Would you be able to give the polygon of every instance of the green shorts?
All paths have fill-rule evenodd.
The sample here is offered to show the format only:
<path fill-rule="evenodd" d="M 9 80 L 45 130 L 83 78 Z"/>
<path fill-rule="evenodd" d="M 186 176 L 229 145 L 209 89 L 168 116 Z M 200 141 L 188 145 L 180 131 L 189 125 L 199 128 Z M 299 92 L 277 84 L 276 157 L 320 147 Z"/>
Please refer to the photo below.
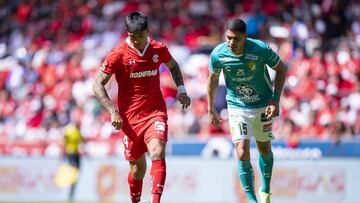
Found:
<path fill-rule="evenodd" d="M 228 108 L 229 116 L 229 120 L 230 130 L 232 138 L 233 144 L 241 140 L 250 139 L 252 135 L 257 141 L 264 142 L 274 139 L 272 132 L 273 118 L 267 120 L 264 113 L 265 111 L 265 106 L 264 108 L 252 109 L 234 109 Z"/>

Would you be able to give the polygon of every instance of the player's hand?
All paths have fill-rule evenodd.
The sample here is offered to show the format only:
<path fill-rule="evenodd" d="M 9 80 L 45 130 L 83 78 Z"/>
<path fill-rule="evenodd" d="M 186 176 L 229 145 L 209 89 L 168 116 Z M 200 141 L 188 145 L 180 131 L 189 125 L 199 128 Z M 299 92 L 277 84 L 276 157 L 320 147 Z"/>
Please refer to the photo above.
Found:
<path fill-rule="evenodd" d="M 180 93 L 177 97 L 177 98 L 182 105 L 182 109 L 185 109 L 189 107 L 191 102 L 191 100 L 189 96 L 185 93 Z"/>
<path fill-rule="evenodd" d="M 115 126 L 113 127 L 117 130 L 120 130 L 122 128 L 123 124 L 123 120 L 118 111 L 114 111 L 110 113 L 111 115 L 111 120 L 112 126 Z"/>
<path fill-rule="evenodd" d="M 275 101 L 271 101 L 268 105 L 265 110 L 265 118 L 267 119 L 271 119 L 269 118 L 275 117 L 279 115 L 279 102 Z"/>
<path fill-rule="evenodd" d="M 219 127 L 217 128 L 221 127 L 221 119 L 220 119 L 218 114 L 213 110 L 209 111 L 209 119 L 210 123 L 216 127 Z"/>

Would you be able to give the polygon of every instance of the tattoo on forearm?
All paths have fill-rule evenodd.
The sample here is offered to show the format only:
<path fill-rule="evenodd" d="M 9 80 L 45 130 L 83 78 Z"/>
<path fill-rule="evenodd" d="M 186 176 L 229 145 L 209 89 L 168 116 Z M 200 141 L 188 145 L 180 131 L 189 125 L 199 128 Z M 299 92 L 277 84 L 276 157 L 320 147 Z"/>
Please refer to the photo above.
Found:
<path fill-rule="evenodd" d="M 111 76 L 112 75 L 109 75 L 102 73 L 99 72 L 96 76 L 93 86 L 93 90 L 96 96 L 102 105 L 110 112 L 118 111 L 117 110 L 117 109 L 109 97 L 105 88 L 105 85 L 109 80 Z"/>
<path fill-rule="evenodd" d="M 172 65 L 172 67 L 169 67 L 169 69 L 176 85 L 178 86 L 180 85 L 184 85 L 183 79 L 180 69 L 179 65 L 175 62 L 173 62 Z"/>

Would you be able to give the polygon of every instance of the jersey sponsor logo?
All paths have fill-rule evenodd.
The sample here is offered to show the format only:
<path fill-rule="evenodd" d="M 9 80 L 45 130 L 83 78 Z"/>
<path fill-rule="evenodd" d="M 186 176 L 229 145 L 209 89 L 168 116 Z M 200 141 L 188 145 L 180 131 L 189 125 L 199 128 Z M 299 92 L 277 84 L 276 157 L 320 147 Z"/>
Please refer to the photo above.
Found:
<path fill-rule="evenodd" d="M 130 78 L 142 78 L 147 77 L 154 76 L 158 74 L 158 70 L 157 69 L 155 70 L 144 71 L 138 72 L 130 73 Z"/>
<path fill-rule="evenodd" d="M 230 79 L 234 82 L 247 82 L 252 80 L 253 78 L 253 76 L 248 76 L 250 77 L 236 78 L 235 78 Z"/>
<path fill-rule="evenodd" d="M 155 121 L 154 126 L 156 131 L 161 132 L 159 131 L 164 132 L 165 130 L 165 123 L 160 121 Z"/>
<path fill-rule="evenodd" d="M 155 54 L 156 55 L 153 55 L 152 59 L 154 63 L 160 62 L 159 61 L 159 55 Z"/>
<path fill-rule="evenodd" d="M 263 132 L 270 132 L 272 128 L 272 124 L 271 123 L 263 125 Z"/>
<path fill-rule="evenodd" d="M 225 68 L 225 71 L 230 72 L 231 70 L 230 66 L 225 66 L 224 70 Z"/>
<path fill-rule="evenodd" d="M 245 59 L 250 60 L 258 60 L 258 56 L 251 54 L 246 54 L 245 57 Z"/>
<path fill-rule="evenodd" d="M 236 72 L 236 76 L 241 76 L 245 75 L 245 73 L 243 69 L 238 69 L 237 74 Z"/>
<path fill-rule="evenodd" d="M 240 84 L 236 89 L 238 95 L 238 99 L 242 102 L 246 103 L 250 103 L 255 102 L 260 100 L 259 96 L 255 89 L 245 84 Z"/>
<path fill-rule="evenodd" d="M 250 61 L 248 64 L 248 68 L 253 71 L 256 69 L 256 63 L 254 61 Z"/>

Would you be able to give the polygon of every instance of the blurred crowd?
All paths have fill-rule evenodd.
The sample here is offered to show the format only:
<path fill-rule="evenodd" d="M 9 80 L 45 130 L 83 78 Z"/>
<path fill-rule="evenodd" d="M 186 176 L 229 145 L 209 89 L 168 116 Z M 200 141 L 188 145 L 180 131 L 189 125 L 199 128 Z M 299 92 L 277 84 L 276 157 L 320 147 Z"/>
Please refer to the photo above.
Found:
<path fill-rule="evenodd" d="M 230 17 L 241 17 L 248 25 L 248 37 L 263 39 L 278 53 L 288 68 L 288 76 L 281 102 L 282 116 L 277 118 L 273 128 L 275 137 L 286 140 L 290 146 L 296 146 L 301 139 L 336 140 L 360 137 L 360 74 L 360 2 L 355 0 L 221 0 L 137 0 L 127 1 L 105 0 L 14 0 L 10 1 L 0 0 L 0 144 L 25 142 L 39 145 L 62 141 L 64 127 L 71 123 L 79 124 L 82 135 L 88 140 L 116 140 L 117 134 L 112 128 L 109 115 L 94 97 L 91 87 L 94 76 L 107 53 L 118 43 L 126 37 L 124 26 L 124 18 L 130 11 L 139 10 L 150 17 L 150 36 L 165 43 L 182 69 L 188 93 L 193 100 L 190 110 L 182 111 L 176 100 L 176 88 L 166 67 L 161 67 L 161 87 L 168 106 L 170 139 L 180 139 L 195 138 L 205 139 L 216 135 L 229 136 L 227 120 L 226 104 L 224 97 L 226 89 L 222 80 L 218 93 L 216 107 L 223 119 L 223 125 L 220 129 L 208 125 L 206 93 L 209 57 L 210 51 L 219 43 L 223 41 L 224 25 Z M 117 86 L 112 80 L 108 86 L 111 97 L 116 101 Z"/>

